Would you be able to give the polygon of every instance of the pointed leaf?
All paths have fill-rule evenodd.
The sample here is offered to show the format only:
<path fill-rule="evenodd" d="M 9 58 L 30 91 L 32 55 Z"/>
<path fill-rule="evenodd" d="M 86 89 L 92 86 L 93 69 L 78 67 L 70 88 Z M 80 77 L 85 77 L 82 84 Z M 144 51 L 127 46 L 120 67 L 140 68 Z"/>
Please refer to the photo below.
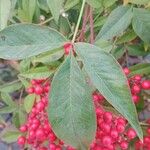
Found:
<path fill-rule="evenodd" d="M 150 18 L 150 11 L 148 10 L 147 10 L 140 8 L 134 8 L 133 11 L 133 20 L 132 22 L 133 28 L 137 35 L 145 42 L 150 44 L 150 21 L 149 22 Z"/>
<path fill-rule="evenodd" d="M 26 98 L 24 100 L 24 107 L 27 113 L 29 113 L 31 110 L 34 104 L 35 100 L 35 95 L 30 95 L 26 96 Z"/>
<path fill-rule="evenodd" d="M 21 134 L 16 128 L 12 127 L 7 127 L 1 132 L 0 137 L 3 142 L 10 143 L 16 142 L 18 138 Z"/>
<path fill-rule="evenodd" d="M 2 100 L 9 106 L 14 106 L 15 108 L 15 103 L 12 99 L 8 93 L 4 92 L 2 92 L 1 95 Z"/>
<path fill-rule="evenodd" d="M 49 68 L 47 67 L 43 66 L 45 67 L 41 67 L 33 68 L 31 69 L 26 72 L 20 74 L 21 77 L 23 77 L 31 79 L 44 79 L 50 76 L 54 73 L 54 70 L 47 69 Z"/>
<path fill-rule="evenodd" d="M 95 86 L 106 99 L 107 100 L 112 104 L 114 108 L 122 114 L 129 122 L 136 131 L 141 140 L 143 136 L 141 127 L 140 126 L 138 120 L 136 109 L 131 97 L 131 94 L 129 89 L 127 80 L 121 68 L 116 60 L 108 53 L 93 45 L 84 43 L 76 43 L 75 46 L 77 52 L 83 61 L 84 67 L 92 81 Z"/>
<path fill-rule="evenodd" d="M 4 29 L 7 25 L 7 22 L 9 18 L 11 9 L 11 1 L 9 0 L 0 0 L 0 30 Z"/>
<path fill-rule="evenodd" d="M 132 72 L 128 75 L 131 76 L 138 74 L 142 75 L 146 75 L 150 74 L 150 63 L 142 63 L 140 64 L 134 65 L 129 68 L 131 71 Z"/>
<path fill-rule="evenodd" d="M 0 91 L 2 92 L 11 93 L 20 89 L 22 86 L 21 82 L 17 81 L 13 81 L 13 82 L 3 84 L 5 85 L 0 85 Z"/>
<path fill-rule="evenodd" d="M 143 5 L 144 4 L 148 4 L 150 1 L 150 0 L 128 0 L 129 2 L 135 4 L 139 4 Z"/>
<path fill-rule="evenodd" d="M 128 6 L 119 6 L 119 7 L 112 11 L 112 12 L 109 16 L 106 22 L 99 33 L 96 38 L 96 40 L 102 39 L 109 40 L 107 39 L 112 39 L 113 37 L 118 35 L 122 33 L 123 33 L 124 30 L 130 25 L 132 17 L 132 8 Z"/>
<path fill-rule="evenodd" d="M 65 0 L 47 0 L 48 5 L 54 18 L 57 23 L 58 23 L 59 17 L 63 7 L 64 1 Z"/>
<path fill-rule="evenodd" d="M 65 61 L 58 70 L 55 75 L 52 82 L 52 87 L 50 97 L 50 103 L 48 111 L 49 111 L 49 118 L 53 129 L 56 135 L 66 143 L 78 149 L 85 149 L 87 150 L 91 142 L 94 140 L 96 128 L 96 121 L 93 104 L 90 90 L 80 69 L 74 57 L 75 56 L 68 56 Z"/>
<path fill-rule="evenodd" d="M 0 58 L 9 59 L 22 59 L 37 55 L 44 52 L 48 51 L 52 51 L 54 49 L 61 47 L 66 40 L 63 36 L 56 31 L 47 27 L 43 27 L 35 25 L 29 24 L 18 24 L 16 25 L 10 26 L 0 32 Z"/>
<path fill-rule="evenodd" d="M 11 113 L 15 111 L 16 111 L 17 108 L 13 106 L 8 106 L 0 108 L 0 114 L 6 114 Z"/>

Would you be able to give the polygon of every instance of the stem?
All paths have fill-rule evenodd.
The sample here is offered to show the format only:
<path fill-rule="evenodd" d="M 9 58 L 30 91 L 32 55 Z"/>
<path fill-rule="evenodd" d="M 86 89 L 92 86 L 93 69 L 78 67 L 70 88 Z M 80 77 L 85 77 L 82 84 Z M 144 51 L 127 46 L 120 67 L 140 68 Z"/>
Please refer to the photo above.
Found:
<path fill-rule="evenodd" d="M 78 30 L 82 16 L 85 4 L 86 0 L 83 0 L 80 13 L 78 19 L 77 23 L 73 37 L 72 42 L 73 43 L 74 43 L 77 35 Z"/>
<path fill-rule="evenodd" d="M 39 24 L 39 25 L 43 25 L 49 22 L 54 18 L 52 17 L 50 18 L 49 18 L 46 20 L 40 23 Z"/>
<path fill-rule="evenodd" d="M 87 4 L 85 7 L 85 12 L 84 13 L 82 27 L 81 32 L 78 38 L 78 41 L 83 42 L 84 39 L 85 29 L 86 31 L 85 27 L 86 29 L 86 24 L 89 18 L 89 7 Z"/>
<path fill-rule="evenodd" d="M 94 42 L 94 23 L 93 16 L 92 7 L 90 7 L 90 43 L 93 44 Z"/>

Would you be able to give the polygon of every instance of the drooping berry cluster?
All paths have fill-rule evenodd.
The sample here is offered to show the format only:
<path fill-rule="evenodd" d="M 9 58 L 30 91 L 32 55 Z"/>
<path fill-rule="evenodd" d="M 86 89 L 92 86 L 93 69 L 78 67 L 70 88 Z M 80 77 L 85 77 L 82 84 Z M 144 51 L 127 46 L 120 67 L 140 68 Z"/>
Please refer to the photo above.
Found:
<path fill-rule="evenodd" d="M 68 150 L 76 150 L 69 146 L 64 145 L 63 141 L 59 140 L 54 133 L 51 128 L 51 126 L 48 120 L 48 116 L 46 111 L 48 104 L 48 93 L 50 89 L 50 82 L 47 80 L 32 80 L 31 85 L 27 90 L 28 94 L 34 94 L 39 96 L 36 98 L 35 103 L 31 111 L 28 116 L 28 119 L 26 123 L 20 127 L 20 131 L 23 135 L 18 138 L 18 144 L 22 146 L 29 145 L 29 147 L 34 148 L 37 150 L 48 150 L 50 147 L 50 150 L 60 150 L 64 148 L 64 147 Z M 123 150 L 127 150 L 131 141 L 135 141 L 136 136 L 136 132 L 132 128 L 128 128 L 127 121 L 123 117 L 114 115 L 110 112 L 103 109 L 101 105 L 104 101 L 104 97 L 98 92 L 94 92 L 92 96 L 93 96 L 93 100 L 95 104 L 95 108 L 97 119 L 97 129 L 95 141 L 91 145 L 90 150 L 115 150 L 119 149 Z M 139 96 L 142 89 L 146 90 L 150 90 L 150 80 L 143 80 L 140 75 L 136 75 L 128 79 L 129 85 L 131 89 L 133 100 L 136 104 L 139 100 Z M 141 150 L 142 147 L 145 150 L 150 150 L 150 128 L 148 128 L 147 133 L 148 135 L 144 137 L 144 142 L 137 140 L 135 143 L 135 150 Z M 124 68 L 125 75 L 129 75 L 130 71 L 128 68 Z M 69 44 L 68 48 L 70 51 L 70 46 Z M 150 120 L 149 123 L 150 125 Z"/>
<path fill-rule="evenodd" d="M 61 150 L 61 148 L 63 144 L 63 142 L 58 139 L 54 133 L 51 128 L 51 126 L 48 120 L 48 116 L 46 111 L 48 104 L 48 93 L 50 89 L 50 82 L 45 80 L 32 80 L 31 83 L 31 88 L 30 86 L 27 90 L 28 94 L 34 94 L 38 95 L 39 99 L 36 99 L 36 100 L 31 112 L 29 113 L 27 122 L 23 125 L 20 127 L 20 131 L 22 134 L 23 135 L 18 138 L 18 144 L 24 147 L 26 143 L 28 145 L 32 148 L 34 148 L 37 150 L 48 150 L 48 148 L 49 146 L 51 150 Z"/>
<path fill-rule="evenodd" d="M 136 105 L 140 100 L 140 96 L 139 96 L 142 90 L 150 90 L 150 80 L 143 80 L 141 75 L 137 75 L 139 74 L 135 75 L 132 77 L 128 78 L 129 85 L 131 89 L 132 97 L 133 100 Z M 128 68 L 124 68 L 124 73 L 128 76 L 130 74 L 130 70 Z"/>
<path fill-rule="evenodd" d="M 93 94 L 93 99 L 95 104 L 95 108 L 97 119 L 97 128 L 95 141 L 91 144 L 91 150 L 116 150 L 120 148 L 123 150 L 127 150 L 128 148 L 129 142 L 132 140 L 136 137 L 136 131 L 135 133 L 134 129 L 130 128 L 127 129 L 127 122 L 123 117 L 114 115 L 110 112 L 109 111 L 105 111 L 99 104 L 99 102 L 101 103 L 104 99 L 100 94 L 96 93 Z"/>

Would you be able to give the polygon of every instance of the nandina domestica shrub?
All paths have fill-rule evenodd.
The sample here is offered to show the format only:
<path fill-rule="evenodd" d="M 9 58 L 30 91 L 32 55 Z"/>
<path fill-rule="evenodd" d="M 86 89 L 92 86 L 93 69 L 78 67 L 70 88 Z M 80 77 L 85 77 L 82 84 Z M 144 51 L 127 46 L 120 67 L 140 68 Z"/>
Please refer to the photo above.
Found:
<path fill-rule="evenodd" d="M 0 126 L 1 130 L 0 134 L 0 138 L 2 142 L 10 144 L 16 142 L 19 149 L 32 150 L 103 150 L 150 150 L 150 120 L 149 116 L 150 106 L 150 47 L 150 21 L 149 0 L 106 0 L 108 1 L 100 0 L 54 0 L 18 0 L 14 1 L 10 0 L 0 0 L 1 9 L 0 16 L 0 69 L 0 101 Z M 9 78 L 6 72 L 10 69 L 13 76 Z M 141 117 L 146 111 L 146 117 Z"/>

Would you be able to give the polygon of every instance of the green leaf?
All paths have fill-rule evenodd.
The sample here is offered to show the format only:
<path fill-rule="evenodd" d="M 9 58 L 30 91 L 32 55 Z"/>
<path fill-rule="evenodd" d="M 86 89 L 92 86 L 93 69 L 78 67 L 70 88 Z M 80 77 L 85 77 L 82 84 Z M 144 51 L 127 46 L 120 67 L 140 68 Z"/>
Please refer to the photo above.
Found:
<path fill-rule="evenodd" d="M 64 7 L 66 9 L 64 10 L 69 10 L 70 9 L 76 5 L 81 1 L 79 0 L 67 0 Z"/>
<path fill-rule="evenodd" d="M 22 0 L 21 3 L 21 4 L 20 8 L 17 9 L 18 13 L 17 11 L 18 16 L 21 20 L 23 22 L 27 22 L 32 23 L 33 17 L 35 13 L 37 4 L 37 0 Z"/>
<path fill-rule="evenodd" d="M 16 142 L 18 138 L 21 134 L 17 129 L 11 129 L 7 128 L 3 131 L 2 132 L 0 135 L 0 137 L 3 142 L 10 143 Z"/>
<path fill-rule="evenodd" d="M 84 76 L 79 67 L 76 60 L 75 60 L 74 56 L 68 56 L 64 62 L 58 70 L 55 75 L 52 82 L 52 87 L 50 97 L 51 104 L 49 106 L 49 118 L 53 129 L 56 135 L 66 143 L 78 149 L 85 149 L 87 150 L 91 142 L 94 140 L 96 128 L 96 121 L 93 104 L 90 90 L 85 80 Z"/>
<path fill-rule="evenodd" d="M 95 45 L 107 52 L 110 52 L 114 47 L 113 43 L 111 41 L 103 40 L 98 40 Z"/>
<path fill-rule="evenodd" d="M 17 108 L 13 106 L 8 106 L 0 108 L 0 114 L 4 114 L 11 113 L 15 111 L 16 111 Z"/>
<path fill-rule="evenodd" d="M 9 59 L 22 59 L 37 55 L 44 52 L 51 51 L 54 49 L 61 47 L 66 40 L 63 36 L 56 31 L 47 27 L 42 27 L 37 25 L 27 24 L 19 24 L 11 26 L 10 26 L 0 32 L 0 58 Z"/>
<path fill-rule="evenodd" d="M 28 80 L 22 77 L 18 76 L 19 79 L 25 88 L 29 87 L 30 85 L 29 81 L 26 81 Z"/>
<path fill-rule="evenodd" d="M 25 123 L 27 119 L 26 113 L 20 109 L 19 110 L 13 113 L 12 121 L 14 125 L 18 128 L 22 125 L 25 124 Z"/>
<path fill-rule="evenodd" d="M 62 57 L 64 53 L 64 50 L 58 50 L 60 51 L 52 52 L 47 52 L 43 54 L 41 54 L 41 55 L 36 57 L 36 58 L 33 59 L 33 63 L 35 63 L 40 62 L 45 64 L 48 65 L 52 62 L 56 61 Z"/>
<path fill-rule="evenodd" d="M 37 2 L 39 7 L 41 7 L 39 8 L 45 11 L 48 13 L 49 11 L 49 7 L 47 5 L 47 0 L 38 0 L 38 2 Z"/>
<path fill-rule="evenodd" d="M 136 33 L 144 42 L 149 43 L 150 43 L 150 20 L 149 22 L 150 18 L 150 11 L 148 10 L 147 10 L 140 8 L 134 8 L 133 11 L 133 20 L 132 22 L 133 28 Z"/>
<path fill-rule="evenodd" d="M 28 71 L 30 68 L 31 63 L 31 59 L 29 58 L 27 59 L 25 59 L 21 61 L 19 65 L 20 65 L 19 69 L 20 67 L 19 71 L 22 72 Z"/>
<path fill-rule="evenodd" d="M 146 4 L 148 4 L 150 1 L 150 0 L 129 0 L 130 3 L 143 5 Z"/>
<path fill-rule="evenodd" d="M 76 51 L 83 61 L 84 67 L 92 81 L 94 85 L 99 91 L 108 101 L 108 102 L 112 104 L 114 108 L 126 118 L 134 129 L 135 129 L 137 133 L 141 140 L 143 136 L 142 130 L 139 124 L 136 109 L 131 97 L 130 89 L 129 89 L 127 80 L 122 70 L 122 69 L 116 60 L 108 53 L 93 45 L 84 43 L 76 43 L 75 46 Z"/>
<path fill-rule="evenodd" d="M 138 45 L 132 45 L 126 46 L 127 50 L 128 50 L 128 54 L 132 56 L 144 56 L 149 54 L 149 52 L 145 52 L 144 49 L 144 48 L 137 44 Z"/>
<path fill-rule="evenodd" d="M 117 0 L 101 0 L 103 1 L 102 5 L 103 3 L 103 6 L 105 9 L 113 5 Z"/>
<path fill-rule="evenodd" d="M 102 39 L 106 40 L 111 39 L 115 36 L 119 35 L 120 34 L 125 30 L 126 30 L 129 25 L 130 25 L 132 17 L 132 8 L 128 6 L 119 6 L 119 7 L 112 11 L 112 12 L 109 16 L 106 22 L 99 33 L 96 38 L 96 40 Z"/>
<path fill-rule="evenodd" d="M 129 69 L 131 70 L 130 76 L 132 76 L 138 74 L 142 75 L 146 75 L 150 74 L 150 63 L 141 63 L 143 64 L 138 64 L 130 67 Z"/>
<path fill-rule="evenodd" d="M 130 31 L 127 31 L 124 35 L 117 39 L 116 44 L 120 44 L 129 42 L 135 39 L 137 36 L 133 30 L 128 30 Z"/>
<path fill-rule="evenodd" d="M 48 5 L 52 14 L 52 15 L 57 23 L 58 23 L 59 17 L 63 7 L 64 1 L 65 0 L 47 0 Z"/>
<path fill-rule="evenodd" d="M 0 91 L 2 92 L 11 93 L 20 89 L 22 86 L 21 82 L 17 81 L 12 81 L 14 82 L 6 83 L 5 84 L 0 86 Z"/>
<path fill-rule="evenodd" d="M 86 0 L 88 4 L 95 8 L 100 8 L 102 5 L 102 0 Z"/>
<path fill-rule="evenodd" d="M 54 72 L 54 70 L 47 69 L 49 68 L 45 66 L 43 67 L 39 67 L 33 68 L 29 70 L 26 72 L 19 74 L 19 76 L 31 79 L 44 79 L 51 76 Z"/>
<path fill-rule="evenodd" d="M 9 18 L 11 9 L 11 1 L 9 0 L 0 0 L 0 30 L 4 29 L 7 25 L 7 22 Z"/>
<path fill-rule="evenodd" d="M 35 101 L 35 95 L 29 95 L 25 97 L 24 102 L 24 107 L 27 113 L 29 113 L 31 111 Z"/>
<path fill-rule="evenodd" d="M 9 106 L 14 106 L 15 108 L 15 103 L 12 99 L 8 93 L 4 92 L 2 92 L 1 95 L 2 100 Z"/>
<path fill-rule="evenodd" d="M 111 53 L 115 58 L 116 59 L 120 59 L 123 55 L 125 53 L 125 49 L 122 47 L 118 47 L 114 49 L 111 51 Z"/>

